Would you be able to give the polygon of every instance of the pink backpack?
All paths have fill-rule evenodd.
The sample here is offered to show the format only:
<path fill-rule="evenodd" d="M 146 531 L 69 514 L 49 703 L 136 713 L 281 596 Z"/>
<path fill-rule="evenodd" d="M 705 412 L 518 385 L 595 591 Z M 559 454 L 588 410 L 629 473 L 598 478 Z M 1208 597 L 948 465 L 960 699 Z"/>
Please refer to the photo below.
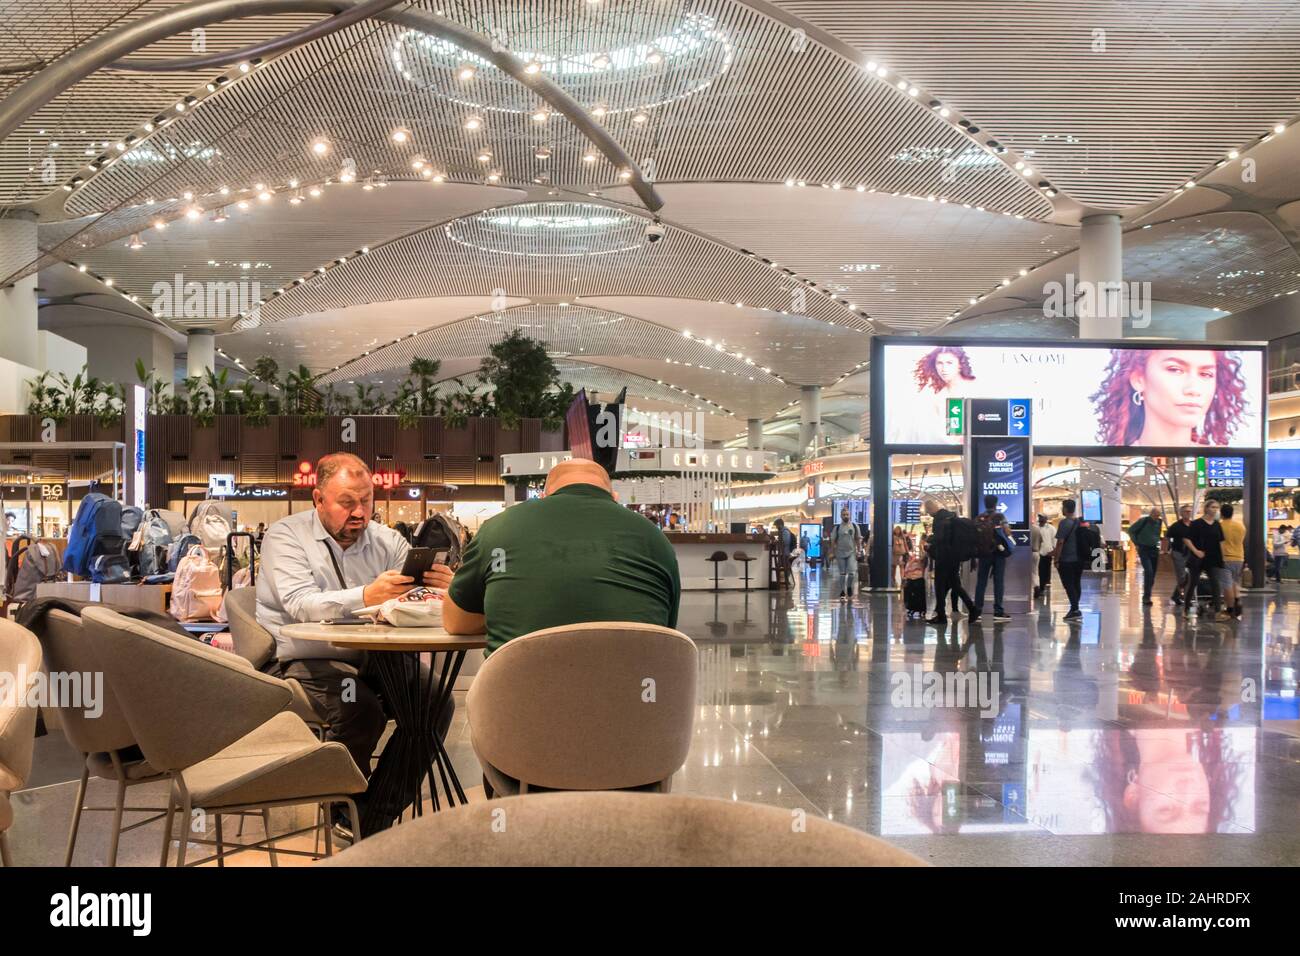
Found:
<path fill-rule="evenodd" d="M 193 545 L 187 554 L 179 563 L 173 580 L 170 613 L 180 621 L 210 620 L 221 608 L 223 593 L 220 572 L 202 545 Z"/>

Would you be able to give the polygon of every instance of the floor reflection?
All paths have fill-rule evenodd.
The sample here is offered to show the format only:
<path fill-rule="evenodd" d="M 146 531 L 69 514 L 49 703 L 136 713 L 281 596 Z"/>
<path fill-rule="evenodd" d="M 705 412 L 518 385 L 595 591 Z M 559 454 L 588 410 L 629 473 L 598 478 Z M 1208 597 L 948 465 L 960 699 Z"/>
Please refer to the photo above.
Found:
<path fill-rule="evenodd" d="M 1144 609 L 1120 576 L 1087 576 L 1082 622 L 1064 622 L 1065 603 L 1044 602 L 1006 625 L 953 619 L 943 629 L 907 619 L 899 593 L 864 594 L 848 604 L 835 600 L 833 583 L 812 572 L 795 591 L 684 595 L 680 626 L 701 646 L 697 744 L 675 790 L 799 807 L 892 839 L 938 862 L 975 862 L 1294 863 L 1300 860 L 1300 721 L 1296 693 L 1300 586 L 1248 595 L 1240 623 L 1187 620 L 1163 599 Z"/>

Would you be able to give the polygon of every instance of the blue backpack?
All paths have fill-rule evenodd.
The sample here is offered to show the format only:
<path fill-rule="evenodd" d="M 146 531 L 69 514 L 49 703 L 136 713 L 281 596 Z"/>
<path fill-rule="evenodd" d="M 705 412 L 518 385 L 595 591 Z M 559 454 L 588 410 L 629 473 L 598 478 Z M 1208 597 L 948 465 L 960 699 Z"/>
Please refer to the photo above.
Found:
<path fill-rule="evenodd" d="M 81 577 L 90 577 L 94 559 L 103 555 L 117 556 L 123 554 L 124 544 L 122 533 L 122 505 L 104 494 L 90 493 L 82 500 L 69 533 L 68 545 L 63 559 L 63 570 Z"/>

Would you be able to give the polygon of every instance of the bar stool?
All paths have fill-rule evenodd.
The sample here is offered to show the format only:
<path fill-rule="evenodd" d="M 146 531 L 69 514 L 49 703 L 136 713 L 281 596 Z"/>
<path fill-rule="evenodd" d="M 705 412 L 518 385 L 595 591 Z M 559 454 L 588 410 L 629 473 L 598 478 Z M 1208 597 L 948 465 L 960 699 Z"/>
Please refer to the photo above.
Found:
<path fill-rule="evenodd" d="M 733 560 L 737 561 L 742 563 L 744 571 L 744 590 L 749 591 L 750 579 L 749 563 L 754 562 L 755 558 L 745 552 L 737 550 L 732 556 Z"/>
<path fill-rule="evenodd" d="M 713 563 L 714 567 L 714 585 L 713 589 L 716 593 L 720 588 L 720 582 L 719 578 L 720 570 L 720 563 L 729 559 L 724 551 L 716 551 L 705 560 Z"/>

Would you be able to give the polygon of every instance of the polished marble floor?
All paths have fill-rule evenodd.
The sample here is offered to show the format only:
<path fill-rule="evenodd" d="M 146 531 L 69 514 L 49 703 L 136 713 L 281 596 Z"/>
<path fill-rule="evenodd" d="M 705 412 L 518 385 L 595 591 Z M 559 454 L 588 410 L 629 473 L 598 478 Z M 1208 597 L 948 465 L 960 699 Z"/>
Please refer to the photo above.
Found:
<path fill-rule="evenodd" d="M 673 791 L 772 804 L 828 818 L 876 834 L 938 865 L 1283 865 L 1300 863 L 1300 715 L 1296 708 L 1300 583 L 1244 596 L 1241 621 L 1184 620 L 1161 589 L 1152 608 L 1143 608 L 1123 575 L 1087 575 L 1081 623 L 1066 622 L 1059 586 L 1029 614 L 1005 623 L 953 621 L 943 629 L 907 619 L 898 592 L 863 594 L 848 604 L 835 601 L 836 581 L 810 571 L 795 590 L 684 594 L 679 626 L 700 644 L 699 703 L 693 747 Z M 18 864 L 59 864 L 76 789 L 77 759 L 58 733 L 39 740 L 33 779 L 14 798 L 17 820 L 10 836 Z M 460 695 L 447 744 L 465 783 L 479 780 Z M 157 865 L 160 830 L 156 823 L 123 836 L 121 864 Z M 77 862 L 99 864 L 107 852 L 107 814 L 94 814 L 83 823 Z M 160 787 L 132 789 L 133 805 L 160 805 Z M 102 781 L 91 786 L 101 805 L 111 801 L 111 787 Z M 247 836 L 260 839 L 260 822 L 249 820 Z"/>

